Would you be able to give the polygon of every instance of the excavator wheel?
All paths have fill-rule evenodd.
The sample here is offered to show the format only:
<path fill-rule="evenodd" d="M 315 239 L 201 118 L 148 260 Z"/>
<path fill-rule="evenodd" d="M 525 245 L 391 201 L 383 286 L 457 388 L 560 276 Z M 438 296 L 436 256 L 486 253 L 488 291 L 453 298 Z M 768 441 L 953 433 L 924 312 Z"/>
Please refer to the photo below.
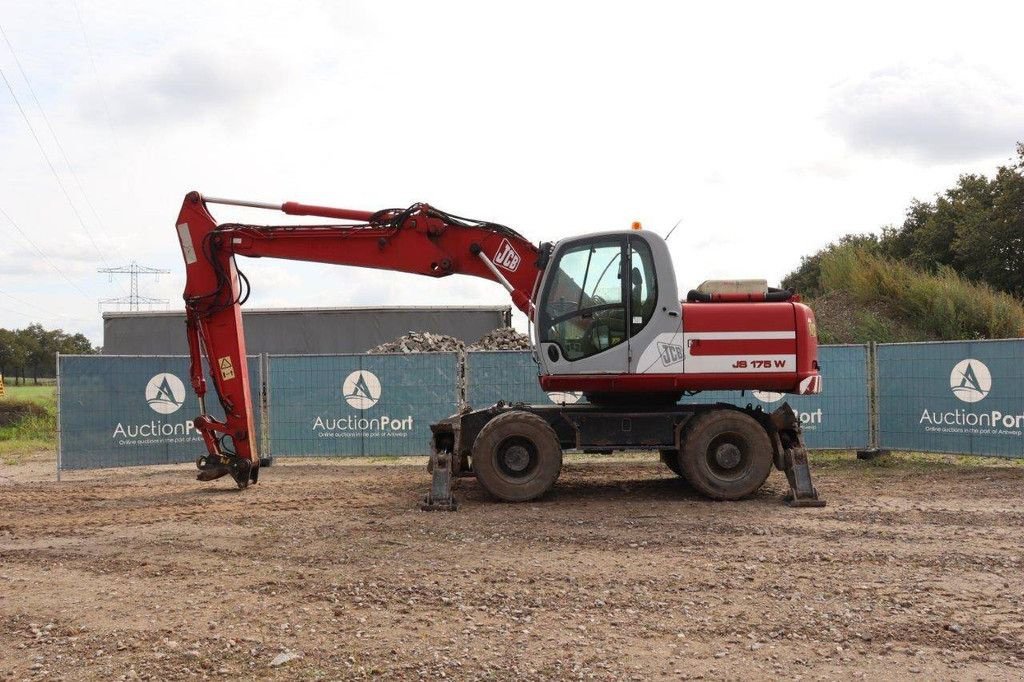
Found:
<path fill-rule="evenodd" d="M 559 476 L 562 464 L 562 450 L 556 434 L 549 424 L 539 416 L 523 411 L 512 410 L 499 415 L 490 421 L 481 429 L 472 447 L 472 466 L 480 483 L 492 496 L 507 502 L 521 502 L 534 499 L 542 495 L 552 487 Z"/>
<path fill-rule="evenodd" d="M 715 409 L 696 416 L 689 426 L 679 460 L 684 477 L 702 494 L 717 500 L 735 500 L 748 496 L 760 488 L 770 473 L 773 461 L 771 442 L 764 428 L 753 418 L 737 410 Z"/>
<path fill-rule="evenodd" d="M 661 460 L 672 472 L 681 477 L 685 477 L 682 469 L 680 463 L 679 451 L 674 449 L 663 449 L 659 451 Z"/>

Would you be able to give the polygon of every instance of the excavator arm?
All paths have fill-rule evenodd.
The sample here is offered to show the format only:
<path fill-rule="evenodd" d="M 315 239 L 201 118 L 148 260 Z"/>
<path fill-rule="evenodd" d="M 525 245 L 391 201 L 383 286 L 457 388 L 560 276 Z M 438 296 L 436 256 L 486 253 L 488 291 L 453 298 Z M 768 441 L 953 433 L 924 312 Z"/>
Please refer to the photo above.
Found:
<path fill-rule="evenodd" d="M 291 202 L 280 205 L 204 197 L 193 191 L 185 197 L 176 225 L 186 266 L 185 306 L 193 388 L 199 398 L 201 414 L 193 421 L 209 453 L 197 460 L 200 480 L 210 480 L 230 474 L 241 488 L 258 479 L 259 456 L 255 439 L 241 307 L 248 295 L 248 283 L 236 265 L 235 256 L 268 257 L 400 271 L 436 277 L 460 274 L 485 278 L 502 284 L 519 310 L 533 317 L 532 296 L 544 266 L 544 252 L 515 231 L 501 225 L 457 217 L 424 204 L 372 212 L 305 205 Z M 209 212 L 207 204 L 225 204 L 276 210 L 292 215 L 306 215 L 351 222 L 344 224 L 285 226 L 262 226 L 232 223 L 218 224 Z M 225 416 L 224 422 L 211 417 L 206 408 L 207 381 L 204 361 Z"/>

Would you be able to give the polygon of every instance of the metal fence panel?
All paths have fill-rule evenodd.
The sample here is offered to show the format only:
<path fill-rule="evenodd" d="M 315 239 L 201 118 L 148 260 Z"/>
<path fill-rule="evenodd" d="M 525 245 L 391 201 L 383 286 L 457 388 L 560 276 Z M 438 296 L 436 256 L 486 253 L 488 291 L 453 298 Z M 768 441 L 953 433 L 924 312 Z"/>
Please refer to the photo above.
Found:
<path fill-rule="evenodd" d="M 466 398 L 468 405 L 475 409 L 485 408 L 500 401 L 511 402 L 523 402 L 529 404 L 549 404 L 553 401 L 540 387 L 538 377 L 538 368 L 530 351 L 471 351 L 466 353 Z"/>
<path fill-rule="evenodd" d="M 458 356 L 454 353 L 422 353 L 397 355 L 269 356 L 269 415 L 271 451 L 275 456 L 324 456 L 423 455 L 429 453 L 430 424 L 453 414 L 458 410 Z"/>
<path fill-rule="evenodd" d="M 1024 458 L 1024 340 L 998 340 L 992 341 L 880 344 L 877 348 L 877 367 L 879 446 L 892 449 Z"/>
<path fill-rule="evenodd" d="M 61 355 L 58 360 L 59 387 L 58 404 L 58 439 L 60 450 L 59 469 L 81 469 L 188 462 L 206 452 L 201 437 L 194 428 L 192 418 L 199 413 L 199 405 L 189 383 L 189 359 L 183 356 L 79 356 Z M 262 420 L 259 407 L 260 365 L 258 356 L 249 356 L 247 362 L 254 402 L 255 442 L 259 443 Z M 208 409 L 215 418 L 223 420 L 223 412 L 211 389 L 207 396 Z"/>

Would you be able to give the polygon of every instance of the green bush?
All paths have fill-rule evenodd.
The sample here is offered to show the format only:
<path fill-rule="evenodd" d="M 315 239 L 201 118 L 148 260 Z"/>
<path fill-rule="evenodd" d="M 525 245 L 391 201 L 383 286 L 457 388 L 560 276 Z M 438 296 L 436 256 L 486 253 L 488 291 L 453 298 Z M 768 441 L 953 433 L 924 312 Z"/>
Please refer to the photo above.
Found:
<path fill-rule="evenodd" d="M 18 399 L 6 399 L 0 401 L 0 427 L 8 427 L 13 426 L 30 417 L 43 417 L 48 413 L 45 407 L 33 401 Z"/>
<path fill-rule="evenodd" d="M 56 442 L 56 411 L 54 403 L 42 405 L 34 401 L 8 398 L 0 400 L 0 460 L 6 464 L 16 463 L 20 455 L 24 453 L 54 447 Z"/>

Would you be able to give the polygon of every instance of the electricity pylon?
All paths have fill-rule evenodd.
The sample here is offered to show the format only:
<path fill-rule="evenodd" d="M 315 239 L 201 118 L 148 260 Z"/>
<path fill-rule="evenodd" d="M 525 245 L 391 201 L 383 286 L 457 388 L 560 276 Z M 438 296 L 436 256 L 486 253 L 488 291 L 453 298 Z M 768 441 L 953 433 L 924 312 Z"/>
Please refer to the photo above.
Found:
<path fill-rule="evenodd" d="M 108 273 L 112 282 L 114 274 L 130 274 L 130 292 L 128 296 L 105 299 L 99 301 L 100 311 L 105 304 L 121 305 L 127 303 L 129 311 L 138 311 L 141 303 L 150 306 L 157 304 L 168 304 L 167 300 L 144 296 L 139 294 L 138 279 L 140 274 L 153 275 L 158 279 L 160 274 L 170 274 L 169 270 L 161 269 L 138 265 L 134 260 L 129 265 L 125 266 L 97 269 L 101 273 Z"/>

